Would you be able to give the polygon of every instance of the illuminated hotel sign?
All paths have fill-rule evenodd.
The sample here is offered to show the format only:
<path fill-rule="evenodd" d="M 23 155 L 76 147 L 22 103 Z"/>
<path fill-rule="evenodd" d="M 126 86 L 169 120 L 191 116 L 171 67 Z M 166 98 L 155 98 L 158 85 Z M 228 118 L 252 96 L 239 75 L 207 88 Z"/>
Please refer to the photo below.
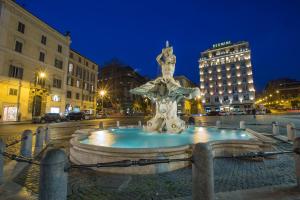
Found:
<path fill-rule="evenodd" d="M 231 41 L 224 41 L 226 42 L 216 43 L 218 44 L 213 44 L 213 48 L 217 48 L 231 44 Z"/>

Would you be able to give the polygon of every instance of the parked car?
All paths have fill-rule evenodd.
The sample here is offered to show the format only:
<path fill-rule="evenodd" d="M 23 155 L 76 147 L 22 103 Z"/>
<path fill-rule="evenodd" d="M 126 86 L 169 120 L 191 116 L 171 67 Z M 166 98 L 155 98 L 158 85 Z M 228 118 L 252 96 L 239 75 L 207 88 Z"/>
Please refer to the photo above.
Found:
<path fill-rule="evenodd" d="M 221 116 L 227 116 L 231 114 L 228 112 L 222 111 L 218 114 Z"/>
<path fill-rule="evenodd" d="M 246 115 L 246 112 L 244 111 L 232 111 L 231 114 L 234 115 Z"/>
<path fill-rule="evenodd" d="M 59 113 L 47 113 L 42 116 L 38 116 L 33 118 L 33 123 L 42 123 L 57 122 L 57 123 L 63 121 L 63 119 L 60 115 Z"/>
<path fill-rule="evenodd" d="M 81 120 L 85 119 L 84 114 L 83 112 L 71 112 L 69 113 L 68 113 L 67 117 L 66 115 L 67 120 Z"/>
<path fill-rule="evenodd" d="M 207 116 L 220 116 L 220 112 L 216 111 L 212 111 L 208 113 L 207 112 Z"/>

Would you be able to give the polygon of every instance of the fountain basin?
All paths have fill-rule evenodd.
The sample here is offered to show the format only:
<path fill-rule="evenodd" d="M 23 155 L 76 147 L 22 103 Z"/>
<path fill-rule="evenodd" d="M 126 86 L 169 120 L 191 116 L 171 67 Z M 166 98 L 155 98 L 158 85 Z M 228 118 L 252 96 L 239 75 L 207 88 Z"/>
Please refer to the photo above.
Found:
<path fill-rule="evenodd" d="M 165 158 L 169 159 L 178 158 L 187 158 L 191 156 L 194 144 L 201 142 L 211 142 L 214 157 L 222 156 L 235 155 L 240 153 L 270 150 L 272 147 L 272 141 L 248 129 L 244 130 L 220 129 L 212 127 L 190 127 L 180 134 L 164 134 L 143 132 L 141 128 L 133 128 L 123 127 L 118 129 L 99 130 L 87 129 L 76 131 L 73 138 L 71 139 L 70 158 L 73 163 L 80 164 L 91 164 L 101 162 L 111 162 L 123 160 L 156 159 L 160 159 Z M 190 162 L 175 162 L 166 164 L 159 164 L 144 166 L 134 166 L 125 168 L 119 167 L 95 168 L 95 170 L 109 173 L 128 174 L 153 174 L 171 171 L 188 166 Z"/>

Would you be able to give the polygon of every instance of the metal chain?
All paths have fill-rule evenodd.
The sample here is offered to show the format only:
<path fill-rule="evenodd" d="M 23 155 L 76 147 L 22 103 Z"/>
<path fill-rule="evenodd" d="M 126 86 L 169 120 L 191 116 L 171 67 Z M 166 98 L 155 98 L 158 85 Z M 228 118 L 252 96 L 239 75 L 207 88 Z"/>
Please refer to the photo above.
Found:
<path fill-rule="evenodd" d="M 73 165 L 69 165 L 66 170 L 67 171 L 71 169 L 72 168 L 91 168 L 96 167 L 94 168 L 109 167 L 122 167 L 139 166 L 143 166 L 155 164 L 169 163 L 173 162 L 192 161 L 192 160 L 191 156 L 190 158 L 168 159 L 148 159 L 130 160 L 123 160 L 114 162 L 100 163 L 91 164 Z"/>
<path fill-rule="evenodd" d="M 19 155 L 7 153 L 8 152 L 4 152 L 1 154 L 11 160 L 14 160 L 18 162 L 23 162 L 31 164 L 40 165 L 40 163 L 35 161 L 34 159 L 24 157 Z"/>
<path fill-rule="evenodd" d="M 21 139 L 13 141 L 12 143 L 8 144 L 6 144 L 6 147 L 9 147 L 17 144 L 21 142 L 22 141 L 26 140 L 27 138 L 27 136 L 22 137 Z"/>
<path fill-rule="evenodd" d="M 272 152 L 251 152 L 238 155 L 228 156 L 220 156 L 215 158 L 215 159 L 230 158 L 238 158 L 236 159 L 243 158 L 264 158 L 275 155 L 284 154 L 291 154 L 293 153 L 300 154 L 300 152 L 299 152 L 295 150 L 293 151 L 288 151 Z"/>

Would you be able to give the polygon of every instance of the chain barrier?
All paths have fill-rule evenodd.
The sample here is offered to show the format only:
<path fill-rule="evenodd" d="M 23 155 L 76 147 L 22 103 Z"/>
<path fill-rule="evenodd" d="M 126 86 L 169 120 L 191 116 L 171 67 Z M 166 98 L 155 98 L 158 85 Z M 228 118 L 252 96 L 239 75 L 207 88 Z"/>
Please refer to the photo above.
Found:
<path fill-rule="evenodd" d="M 113 162 L 100 163 L 90 164 L 73 165 L 69 165 L 66 169 L 66 171 L 68 171 L 73 168 L 85 168 L 83 169 L 89 168 L 93 168 L 112 167 L 122 167 L 139 166 L 143 166 L 155 164 L 169 163 L 174 162 L 178 162 L 191 161 L 192 163 L 192 158 L 190 157 L 188 158 L 170 159 L 148 159 L 130 160 L 124 160 Z"/>
<path fill-rule="evenodd" d="M 22 141 L 26 140 L 27 138 L 27 136 L 22 137 L 21 139 L 17 140 L 14 141 L 9 144 L 6 144 L 6 147 L 9 147 L 17 144 L 21 142 Z"/>
<path fill-rule="evenodd" d="M 249 158 L 266 158 L 274 155 L 285 154 L 292 154 L 297 153 L 295 154 L 300 154 L 300 150 L 296 150 L 292 151 L 287 151 L 271 152 L 251 152 L 237 155 L 229 156 L 219 156 L 214 159 L 232 158 L 236 159 Z"/>
<path fill-rule="evenodd" d="M 23 162 L 31 164 L 40 165 L 40 163 L 31 158 L 27 158 L 19 155 L 7 153 L 8 152 L 3 152 L 2 155 L 11 160 L 14 160 L 18 162 Z"/>

